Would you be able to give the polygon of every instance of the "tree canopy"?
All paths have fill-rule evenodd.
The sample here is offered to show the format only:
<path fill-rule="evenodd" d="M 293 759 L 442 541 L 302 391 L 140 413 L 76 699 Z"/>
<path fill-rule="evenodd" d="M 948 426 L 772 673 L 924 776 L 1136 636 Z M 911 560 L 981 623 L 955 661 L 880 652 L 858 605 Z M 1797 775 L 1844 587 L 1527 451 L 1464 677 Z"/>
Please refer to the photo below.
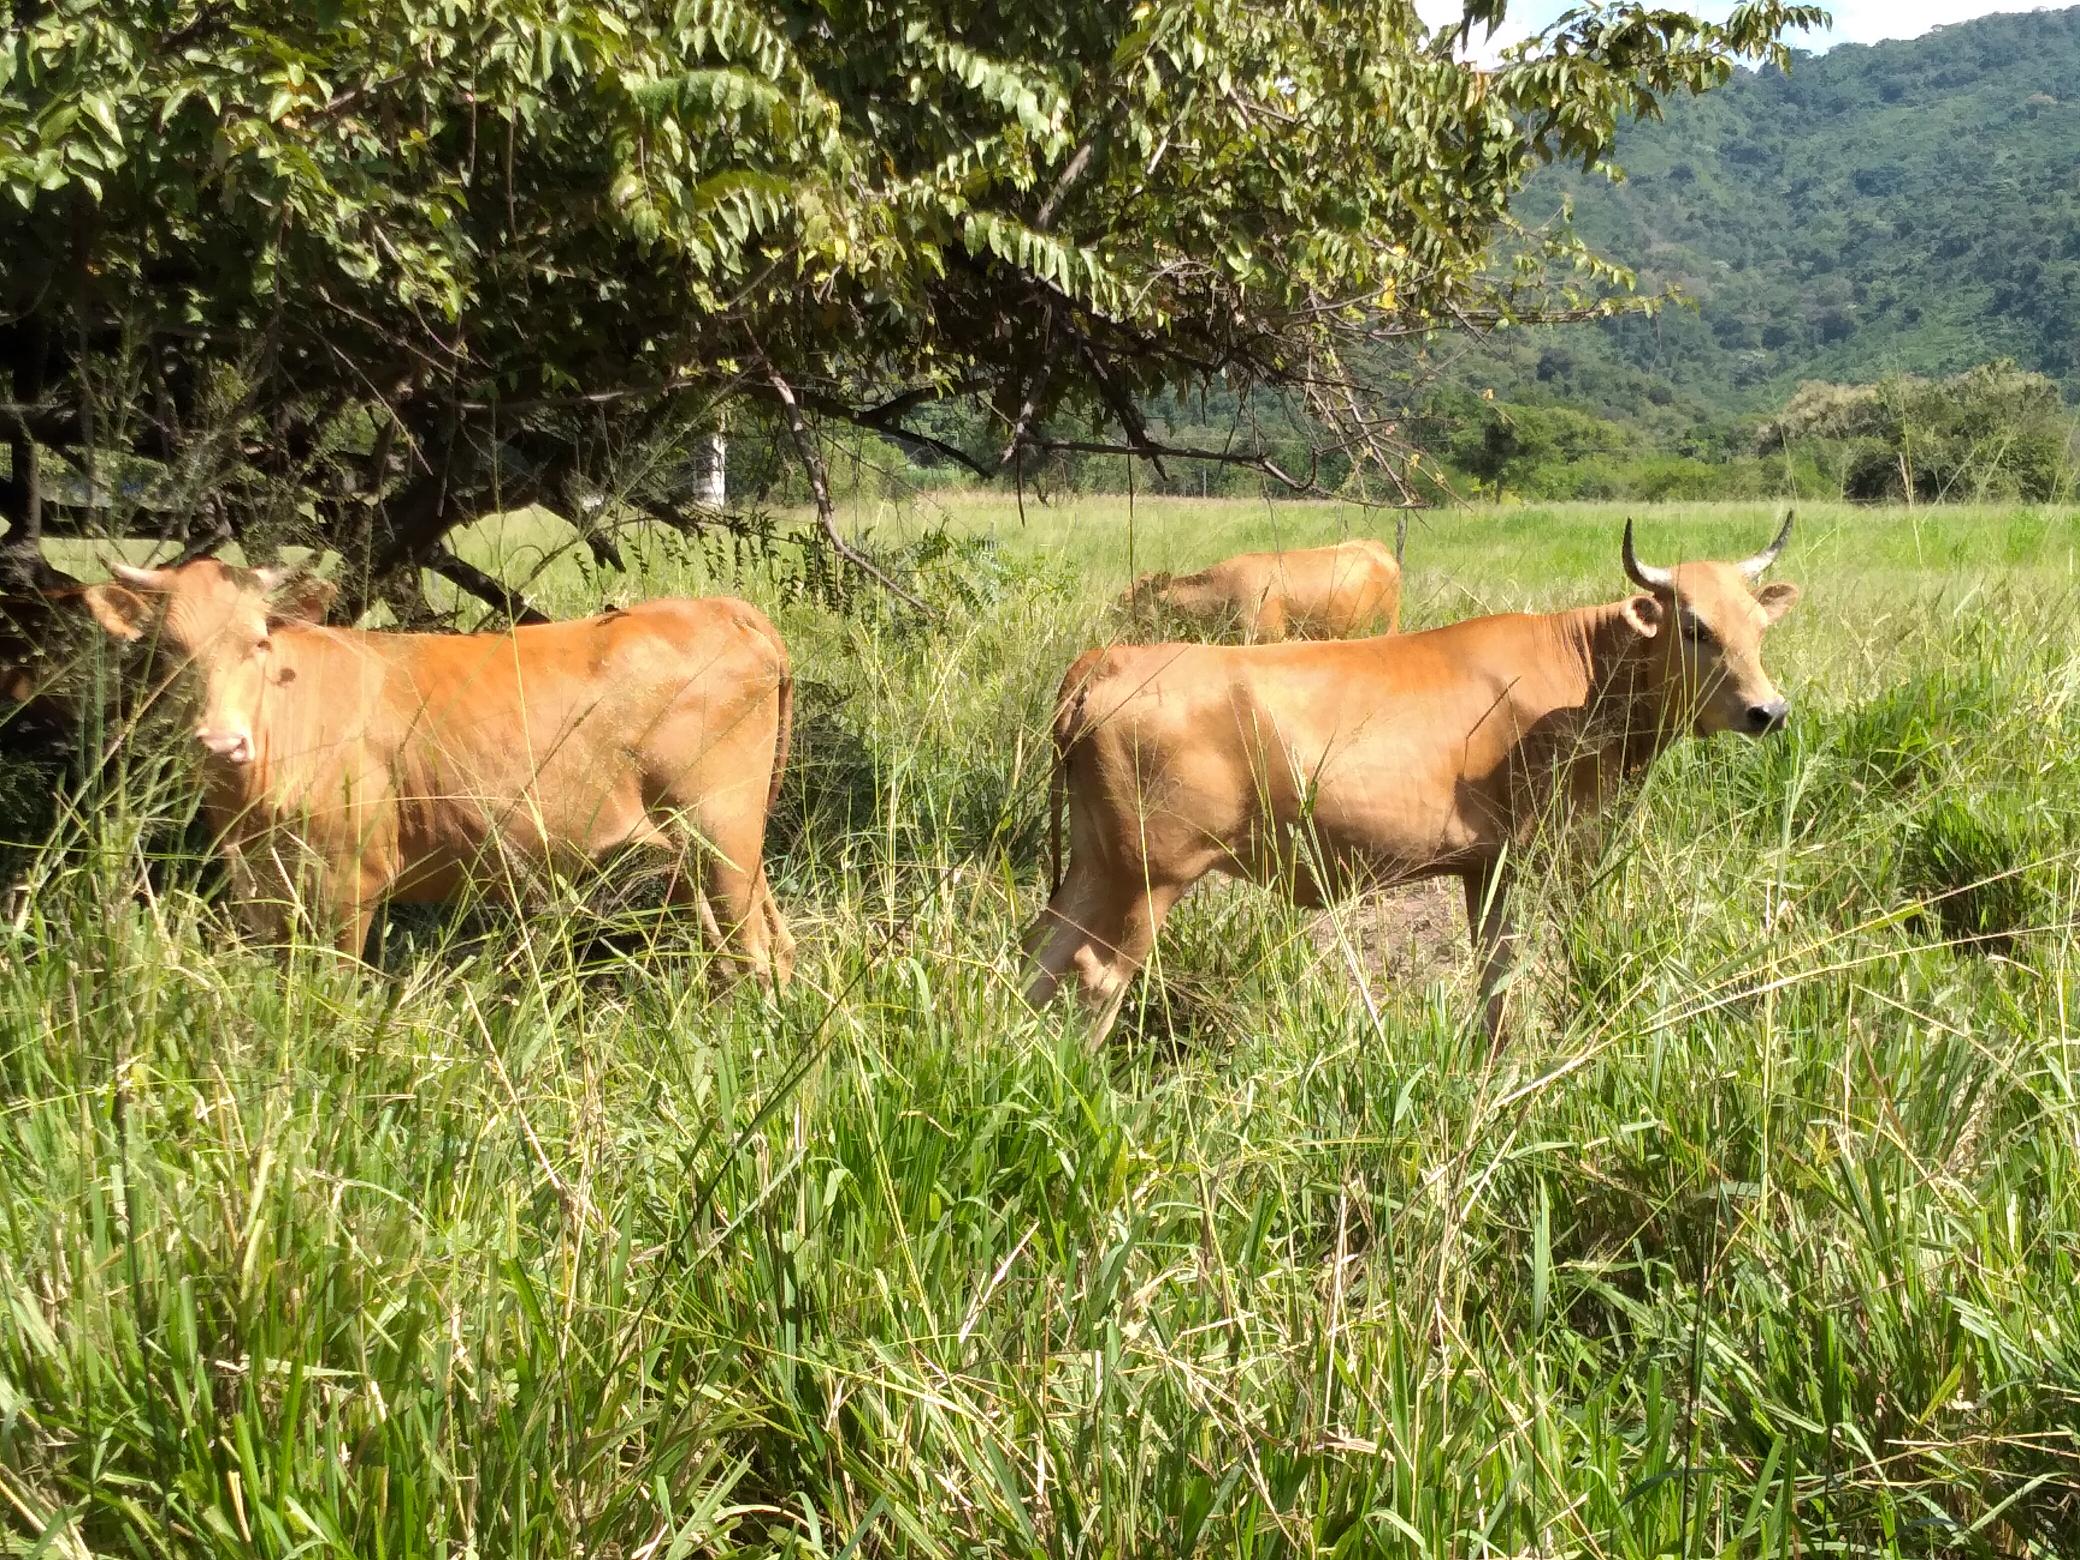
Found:
<path fill-rule="evenodd" d="M 126 498 L 151 504 L 194 546 L 235 534 L 265 544 L 285 504 L 394 597 L 411 597 L 422 565 L 499 597 L 442 545 L 449 528 L 492 507 L 542 499 L 577 519 L 614 509 L 699 524 L 669 480 L 624 476 L 636 456 L 732 417 L 767 420 L 795 448 L 823 508 L 822 429 L 855 424 L 988 473 L 1017 467 L 1025 452 L 1078 447 L 1249 463 L 1296 487 L 1321 480 L 1321 456 L 1391 482 L 1409 455 L 1357 352 L 1447 327 L 1602 310 L 1627 274 L 1559 230 L 1512 222 L 1509 201 L 1543 162 L 1599 163 L 1622 123 L 1724 80 L 1740 57 L 1783 60 L 1783 32 L 1818 21 L 1816 7 L 1755 0 L 1718 24 L 1630 0 L 1573 11 L 1490 69 L 1463 58 L 1504 0 L 1470 0 L 1458 26 L 1429 30 L 1407 0 L 1038 0 L 1016 7 L 940 0 L 531 0 L 476 8 L 439 0 L 16 0 L 0 62 L 0 363 L 10 378 L 3 512 L 18 560 L 45 529 L 77 528 Z M 1325 432 L 1307 470 L 1285 470 L 1244 436 L 1202 451 L 1163 449 L 1137 408 L 1157 390 L 1217 382 L 1240 393 L 1296 397 Z M 928 407 L 972 407 L 962 440 L 935 434 Z"/>

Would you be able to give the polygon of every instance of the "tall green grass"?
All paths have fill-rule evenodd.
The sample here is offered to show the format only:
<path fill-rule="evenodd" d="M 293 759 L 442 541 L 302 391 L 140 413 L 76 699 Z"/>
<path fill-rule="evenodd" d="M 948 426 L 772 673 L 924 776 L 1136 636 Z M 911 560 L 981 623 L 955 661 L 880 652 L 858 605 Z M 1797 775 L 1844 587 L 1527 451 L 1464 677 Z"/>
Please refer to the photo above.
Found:
<path fill-rule="evenodd" d="M 1433 983 L 1383 980 L 1371 908 L 1308 916 L 1245 889 L 1207 888 L 1180 909 L 1121 1033 L 1103 1048 L 1019 1001 L 1015 939 L 1037 904 L 1046 704 L 1066 659 L 1099 635 L 1130 567 L 1123 504 L 1016 511 L 968 501 L 854 518 L 883 547 L 942 528 L 997 545 L 937 550 L 934 623 L 825 613 L 759 570 L 650 542 L 637 580 L 590 579 L 559 555 L 534 587 L 563 611 L 651 591 L 736 588 L 774 608 L 802 675 L 800 740 L 777 831 L 776 887 L 801 939 L 800 980 L 782 999 L 710 996 L 692 939 L 591 883 L 544 885 L 517 911 L 394 923 L 377 973 L 305 948 L 277 957 L 235 936 L 183 828 L 189 786 L 132 744 L 22 865 L 0 944 L 0 1544 L 17 1553 L 179 1555 L 2059 1555 L 2080 1552 L 2080 1092 L 2073 865 L 2080 805 L 2080 615 L 2071 513 L 1810 512 L 1780 571 L 1808 591 L 1767 652 L 1797 711 L 1782 740 L 1675 750 L 1590 840 L 1553 851 L 1534 881 L 1522 1038 L 1491 1064 L 1456 945 Z M 1616 597 L 1618 511 L 1576 509 L 1430 518 L 1409 538 L 1409 620 Z M 1322 539 L 1371 522 L 1322 506 L 1137 504 L 1131 567 L 1187 567 L 1246 545 Z M 1731 507 L 1642 514 L 1651 556 L 1746 552 L 1768 536 L 1768 513 Z M 484 556 L 555 549 L 549 522 L 519 516 L 473 539 Z"/>

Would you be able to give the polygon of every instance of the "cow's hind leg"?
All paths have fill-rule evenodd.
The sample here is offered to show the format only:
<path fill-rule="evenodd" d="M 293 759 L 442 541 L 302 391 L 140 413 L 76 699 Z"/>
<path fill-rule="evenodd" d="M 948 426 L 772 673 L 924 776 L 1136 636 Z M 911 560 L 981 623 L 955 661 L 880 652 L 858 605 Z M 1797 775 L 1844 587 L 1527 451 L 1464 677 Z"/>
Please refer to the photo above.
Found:
<path fill-rule="evenodd" d="M 767 952 L 767 961 L 772 983 L 782 988 L 791 980 L 795 957 L 794 940 L 772 892 L 767 874 L 761 869 L 755 889 Z"/>
<path fill-rule="evenodd" d="M 704 939 L 721 962 L 721 985 L 731 985 L 747 971 L 763 986 L 785 984 L 793 968 L 793 943 L 767 882 L 761 858 L 763 819 L 756 830 L 740 828 L 719 839 L 703 839 L 694 849 L 698 863 L 690 872 L 684 858 L 672 877 L 667 896 L 673 903 L 695 907 Z"/>
<path fill-rule="evenodd" d="M 665 892 L 669 904 L 694 911 L 704 945 L 714 954 L 716 986 L 727 988 L 748 972 L 766 988 L 787 983 L 793 968 L 793 942 L 768 886 L 763 861 L 767 819 L 763 805 L 741 808 L 741 786 L 734 792 L 711 770 L 696 767 L 646 779 L 642 800 L 646 818 L 636 842 L 667 849 L 675 859 Z"/>

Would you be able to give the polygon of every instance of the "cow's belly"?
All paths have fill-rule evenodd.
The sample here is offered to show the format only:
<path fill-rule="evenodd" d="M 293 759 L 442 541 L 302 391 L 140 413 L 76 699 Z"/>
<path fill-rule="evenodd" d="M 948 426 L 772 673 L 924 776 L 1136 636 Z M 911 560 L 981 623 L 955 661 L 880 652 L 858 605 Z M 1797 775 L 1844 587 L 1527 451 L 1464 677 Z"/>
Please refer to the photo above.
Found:
<path fill-rule="evenodd" d="M 418 859 L 403 866 L 386 894 L 389 899 L 411 903 L 443 903 L 462 897 L 465 890 L 480 877 L 473 864 L 448 857 Z"/>
<path fill-rule="evenodd" d="M 1260 813 L 1252 830 L 1240 844 L 1231 870 L 1287 892 L 1304 904 L 1322 904 L 1357 891 L 1467 870 L 1493 855 L 1490 833 L 1449 805 L 1425 806 L 1403 799 L 1381 807 L 1370 800 L 1318 796 L 1311 808 L 1280 808 Z"/>
<path fill-rule="evenodd" d="M 1466 779 L 1457 753 L 1396 740 L 1369 741 L 1348 737 L 1329 753 L 1288 753 L 1276 772 L 1258 772 L 1251 826 L 1236 853 L 1235 871 L 1287 890 L 1304 903 L 1323 903 L 1355 890 L 1465 871 L 1492 859 L 1502 839 L 1501 819 L 1484 785 Z"/>
<path fill-rule="evenodd" d="M 1493 854 L 1490 833 L 1452 805 L 1413 809 L 1404 805 L 1387 810 L 1318 808 L 1306 830 L 1332 884 L 1383 885 L 1462 871 Z"/>
<path fill-rule="evenodd" d="M 408 799 L 400 804 L 397 870 L 390 897 L 416 902 L 454 899 L 471 887 L 504 889 L 541 870 L 575 870 L 623 846 L 647 841 L 657 831 L 643 808 L 638 782 L 631 776 L 604 787 L 551 789 L 545 785 L 501 797 L 484 794 L 483 788 L 459 786 L 439 796 Z"/>

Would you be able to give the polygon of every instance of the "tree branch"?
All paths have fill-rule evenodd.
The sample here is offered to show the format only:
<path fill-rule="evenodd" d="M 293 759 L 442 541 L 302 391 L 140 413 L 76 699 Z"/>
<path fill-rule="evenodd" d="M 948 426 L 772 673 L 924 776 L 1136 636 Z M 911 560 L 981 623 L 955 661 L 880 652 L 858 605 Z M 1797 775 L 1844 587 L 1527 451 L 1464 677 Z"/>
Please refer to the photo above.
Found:
<path fill-rule="evenodd" d="M 43 444 L 56 448 L 68 447 L 82 438 L 83 421 L 77 409 L 45 404 L 28 404 L 17 402 L 0 403 L 0 418 Z"/>
<path fill-rule="evenodd" d="M 1314 472 L 1304 479 L 1293 477 L 1267 455 L 1155 443 L 1151 440 L 1125 444 L 1094 440 L 1072 440 L 1037 437 L 1026 440 L 1025 447 L 1036 451 L 1128 456 L 1151 458 L 1156 454 L 1182 460 L 1201 461 L 1243 467 L 1260 471 L 1296 493 L 1319 493 Z"/>
<path fill-rule="evenodd" d="M 814 392 L 802 392 L 799 398 L 800 404 L 818 413 L 883 435 L 897 442 L 932 451 L 980 477 L 993 475 L 992 468 L 950 443 L 907 427 L 899 422 L 891 408 L 907 409 L 918 402 L 899 397 L 879 408 L 861 410 Z"/>
<path fill-rule="evenodd" d="M 1158 452 L 1149 437 L 1146 423 L 1132 398 L 1116 382 L 1091 339 L 1068 314 L 1063 313 L 1063 324 L 1076 338 L 1079 351 L 1091 373 L 1101 396 L 1137 448 L 1136 452 L 1148 459 L 1160 477 L 1167 482 L 1169 478 Z"/>
<path fill-rule="evenodd" d="M 899 584 L 844 539 L 837 526 L 835 511 L 830 495 L 825 465 L 802 416 L 801 406 L 786 379 L 769 365 L 768 378 L 786 416 L 789 432 L 808 479 L 822 530 L 829 545 L 840 558 L 879 584 L 884 589 L 929 616 L 929 610 L 921 600 Z"/>
<path fill-rule="evenodd" d="M 1022 379 L 1022 397 L 1017 411 L 1010 423 L 1010 434 L 996 462 L 998 472 L 1020 455 L 1041 402 L 1051 387 L 1056 370 L 1055 359 L 1048 351 L 1056 312 L 1051 308 L 1042 336 L 1040 361 Z M 998 412 L 1008 400 L 1008 396 L 999 402 Z M 1021 480 L 1020 500 L 1022 513 L 1023 497 Z"/>
<path fill-rule="evenodd" d="M 436 549 L 425 559 L 425 566 L 461 589 L 499 610 L 515 625 L 543 624 L 552 620 L 530 604 L 522 594 L 443 546 Z"/>
<path fill-rule="evenodd" d="M 1033 224 L 1035 231 L 1044 233 L 1051 227 L 1065 198 L 1082 178 L 1090 166 L 1099 130 L 1094 130 L 1076 149 L 1053 188 L 1038 211 Z"/>

